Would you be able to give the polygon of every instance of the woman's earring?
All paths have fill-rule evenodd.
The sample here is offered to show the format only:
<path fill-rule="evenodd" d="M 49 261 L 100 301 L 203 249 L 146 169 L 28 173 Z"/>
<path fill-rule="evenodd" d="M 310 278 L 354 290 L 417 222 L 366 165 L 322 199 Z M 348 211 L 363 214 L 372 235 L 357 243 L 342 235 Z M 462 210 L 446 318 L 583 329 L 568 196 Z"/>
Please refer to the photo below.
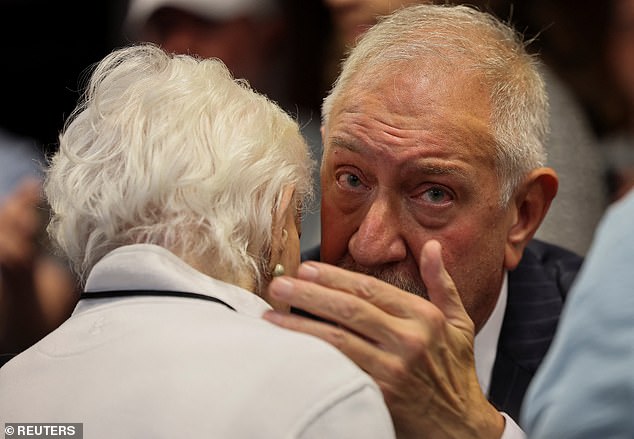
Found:
<path fill-rule="evenodd" d="M 283 265 L 278 263 L 279 264 L 276 264 L 273 270 L 272 275 L 273 277 L 277 277 L 281 276 L 285 274 L 285 269 Z"/>

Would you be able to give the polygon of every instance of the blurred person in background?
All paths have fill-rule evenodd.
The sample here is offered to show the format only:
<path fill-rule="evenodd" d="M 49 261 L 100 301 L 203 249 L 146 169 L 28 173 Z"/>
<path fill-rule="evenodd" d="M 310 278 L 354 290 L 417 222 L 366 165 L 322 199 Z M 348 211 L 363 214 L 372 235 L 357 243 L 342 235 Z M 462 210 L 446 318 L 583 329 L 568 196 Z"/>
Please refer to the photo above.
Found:
<path fill-rule="evenodd" d="M 296 118 L 311 149 L 313 157 L 319 160 L 321 155 L 321 140 L 319 132 L 319 114 L 311 114 L 310 110 L 293 102 L 290 92 L 291 71 L 289 54 L 291 37 L 288 11 L 282 0 L 131 0 L 128 7 L 123 29 L 128 39 L 155 43 L 171 53 L 195 55 L 206 58 L 220 58 L 236 77 L 246 79 L 255 90 L 265 94 Z M 317 201 L 306 208 L 302 222 L 301 248 L 306 249 L 318 244 L 320 237 L 319 208 Z M 315 199 L 319 198 L 319 188 Z"/>
<path fill-rule="evenodd" d="M 41 181 L 45 167 L 44 158 L 34 139 L 19 136 L 5 130 L 0 130 L 0 365 L 38 340 L 60 324 L 70 315 L 78 296 L 74 279 L 68 267 L 54 255 L 44 232 L 48 216 L 47 207 L 43 200 Z"/>
<path fill-rule="evenodd" d="M 286 104 L 281 100 L 284 85 L 277 74 L 282 74 L 281 67 L 285 27 L 285 17 L 278 0 L 130 0 L 124 28 L 133 40 L 153 42 L 158 44 L 167 51 L 172 53 L 196 55 L 205 58 L 220 58 L 237 78 L 245 78 L 255 90 L 266 94 L 280 104 Z"/>
<path fill-rule="evenodd" d="M 535 238 L 559 245 L 583 255 L 591 242 L 594 230 L 608 202 L 607 187 L 604 177 L 603 157 L 598 147 L 596 138 L 581 107 L 567 85 L 544 63 L 541 72 L 545 76 L 550 105 L 550 135 L 546 144 L 547 162 L 558 174 L 560 183 L 557 195 L 547 215 L 536 234 Z M 418 3 L 447 3 L 442 1 L 408 0 L 323 0 L 331 12 L 336 34 L 333 58 L 337 63 L 354 44 L 357 39 L 382 16 L 386 15 L 399 8 Z M 505 0 L 476 0 L 468 2 L 453 1 L 448 3 L 474 5 L 499 17 L 509 3 Z M 338 66 L 331 65 L 327 68 L 336 75 Z M 523 30 L 522 25 L 517 28 Z"/>
<path fill-rule="evenodd" d="M 78 83 L 85 68 L 105 55 L 115 43 L 111 37 L 118 36 L 119 13 L 125 0 L 93 0 L 88 4 L 80 0 L 53 2 L 41 0 L 2 0 L 0 4 L 0 14 L 7 23 L 28 23 L 28 32 L 18 37 L 14 26 L 7 25 L 0 27 L 2 51 L 8 61 L 0 68 L 0 83 L 3 87 L 0 111 L 0 137 L 0 265 L 2 284 L 0 288 L 0 363 L 27 348 L 55 328 L 70 315 L 79 295 L 77 282 L 69 267 L 52 249 L 45 231 L 50 214 L 42 192 L 41 179 L 47 165 L 46 156 L 56 149 L 58 136 L 65 118 L 75 106 L 79 96 Z"/>
<path fill-rule="evenodd" d="M 612 0 L 609 4 L 610 12 L 605 51 L 606 63 L 618 92 L 621 113 L 618 124 L 602 139 L 602 147 L 606 156 L 607 165 L 611 186 L 611 197 L 613 201 L 618 200 L 634 186 L 634 0 Z"/>
<path fill-rule="evenodd" d="M 44 156 L 40 150 L 35 139 L 31 139 L 20 135 L 15 134 L 6 129 L 0 128 L 0 200 L 4 199 L 12 192 L 16 190 L 21 183 L 28 178 L 35 180 L 41 180 L 44 167 Z"/>
<path fill-rule="evenodd" d="M 630 190 L 610 206 L 600 224 L 594 241 L 584 264 L 570 292 L 570 297 L 564 308 L 558 331 L 549 352 L 528 391 L 522 414 L 522 422 L 530 439 L 630 439 L 634 437 L 634 334 L 634 270 L 634 191 Z"/>
<path fill-rule="evenodd" d="M 45 189 L 53 214 L 48 230 L 81 279 L 84 292 L 71 317 L 50 334 L 0 368 L 0 422 L 82 422 L 86 438 L 140 437 L 299 438 L 357 437 L 381 439 L 395 437 L 390 417 L 377 384 L 350 360 L 323 341 L 276 327 L 260 317 L 268 310 L 289 311 L 288 306 L 269 297 L 266 287 L 274 276 L 295 274 L 300 261 L 299 236 L 301 206 L 312 191 L 310 151 L 295 121 L 275 104 L 232 76 L 221 61 L 166 53 L 155 45 L 146 44 L 115 50 L 96 66 L 83 97 L 68 120 L 47 174 Z"/>

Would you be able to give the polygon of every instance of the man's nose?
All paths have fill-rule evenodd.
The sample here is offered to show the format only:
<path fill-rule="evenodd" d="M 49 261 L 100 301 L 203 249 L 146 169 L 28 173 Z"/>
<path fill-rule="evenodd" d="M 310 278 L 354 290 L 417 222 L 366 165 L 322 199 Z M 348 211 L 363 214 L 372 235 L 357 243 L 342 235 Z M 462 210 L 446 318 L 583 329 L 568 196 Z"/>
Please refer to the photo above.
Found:
<path fill-rule="evenodd" d="M 358 264 L 369 267 L 402 261 L 407 257 L 407 248 L 402 233 L 400 219 L 400 209 L 397 203 L 387 197 L 376 197 L 370 206 L 358 229 L 352 236 L 348 244 L 350 254 Z"/>

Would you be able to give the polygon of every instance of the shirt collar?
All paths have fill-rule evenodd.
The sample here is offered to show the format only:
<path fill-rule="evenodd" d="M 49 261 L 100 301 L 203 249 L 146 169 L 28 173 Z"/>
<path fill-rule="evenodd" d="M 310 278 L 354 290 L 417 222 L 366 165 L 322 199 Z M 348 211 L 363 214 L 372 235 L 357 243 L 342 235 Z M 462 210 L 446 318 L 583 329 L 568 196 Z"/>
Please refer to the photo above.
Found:
<path fill-rule="evenodd" d="M 477 376 L 484 395 L 488 395 L 491 377 L 497 352 L 497 347 L 502 325 L 505 312 L 508 292 L 508 274 L 505 273 L 500 293 L 497 302 L 493 311 L 479 332 L 475 335 L 474 348 L 475 364 Z"/>
<path fill-rule="evenodd" d="M 87 293 L 98 291 L 132 290 L 136 289 L 149 290 L 167 290 L 197 293 L 218 298 L 235 308 L 239 313 L 259 318 L 266 311 L 272 309 L 269 304 L 256 294 L 239 287 L 208 276 L 190 266 L 170 251 L 160 246 L 149 244 L 135 244 L 117 248 L 109 253 L 96 263 L 88 276 L 85 289 Z M 80 302 L 75 312 L 90 306 L 90 304 Z"/>

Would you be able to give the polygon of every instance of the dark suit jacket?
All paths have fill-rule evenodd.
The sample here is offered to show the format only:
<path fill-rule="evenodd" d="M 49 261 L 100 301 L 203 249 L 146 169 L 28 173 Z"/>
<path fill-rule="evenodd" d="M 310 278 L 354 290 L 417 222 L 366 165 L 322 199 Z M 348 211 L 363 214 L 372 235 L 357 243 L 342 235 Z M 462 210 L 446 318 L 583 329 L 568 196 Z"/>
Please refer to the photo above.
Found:
<path fill-rule="evenodd" d="M 565 249 L 533 239 L 528 245 L 517 268 L 508 275 L 508 299 L 490 384 L 489 399 L 499 410 L 508 413 L 517 423 L 523 398 L 529 384 L 546 353 L 553 338 L 566 295 L 582 263 L 581 257 Z M 302 260 L 319 260 L 319 246 L 302 253 Z"/>
<path fill-rule="evenodd" d="M 508 275 L 508 299 L 491 380 L 489 399 L 499 410 L 508 413 L 517 423 L 525 392 L 537 369 L 541 363 L 553 339 L 566 296 L 583 261 L 581 257 L 565 249 L 536 240 L 529 243 L 517 268 Z"/>

